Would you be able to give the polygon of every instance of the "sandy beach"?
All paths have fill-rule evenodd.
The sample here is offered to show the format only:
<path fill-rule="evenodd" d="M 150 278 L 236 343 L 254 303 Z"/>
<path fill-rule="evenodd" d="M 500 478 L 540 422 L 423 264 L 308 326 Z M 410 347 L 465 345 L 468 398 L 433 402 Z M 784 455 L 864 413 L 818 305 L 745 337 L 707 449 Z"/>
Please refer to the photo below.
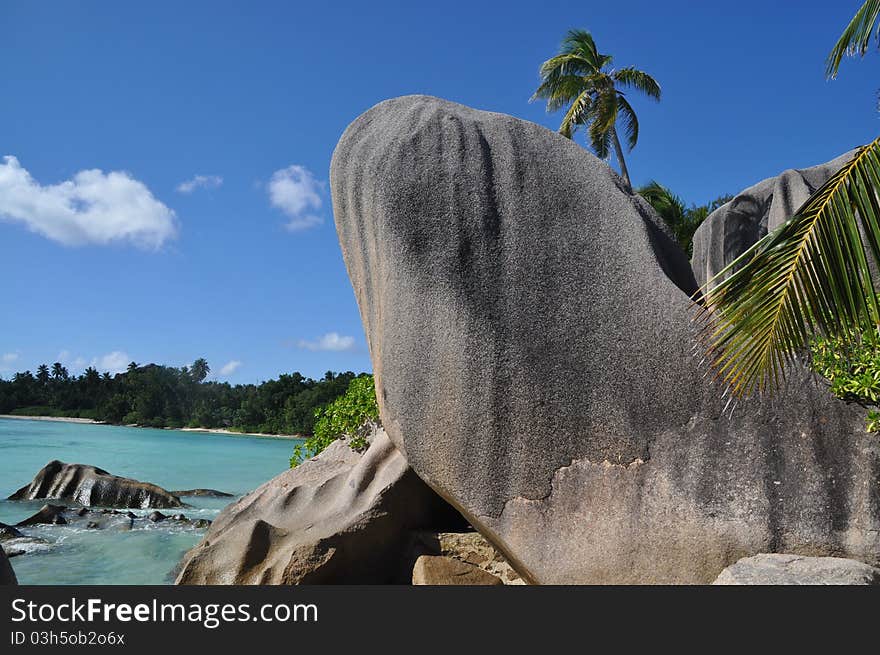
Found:
<path fill-rule="evenodd" d="M 284 439 L 305 439 L 304 435 L 284 435 L 264 433 L 241 432 L 224 429 L 194 428 L 181 428 L 177 431 L 219 434 L 238 436 L 251 436 Z"/>
<path fill-rule="evenodd" d="M 65 417 L 33 416 L 12 415 L 6 414 L 0 414 L 0 418 L 7 419 L 41 421 L 64 422 L 71 423 L 94 424 L 102 424 L 104 423 L 90 419 L 83 418 Z"/>
<path fill-rule="evenodd" d="M 165 429 L 186 432 L 191 432 L 228 435 L 237 436 L 251 436 L 281 439 L 306 439 L 301 435 L 283 435 L 264 433 L 243 432 L 224 429 L 192 428 L 163 428 Z M 18 415 L 0 414 L 0 418 L 7 419 L 61 422 L 86 424 L 105 425 L 105 422 L 82 418 L 38 416 L 24 416 Z M 128 425 L 124 427 L 142 427 L 137 425 Z"/>

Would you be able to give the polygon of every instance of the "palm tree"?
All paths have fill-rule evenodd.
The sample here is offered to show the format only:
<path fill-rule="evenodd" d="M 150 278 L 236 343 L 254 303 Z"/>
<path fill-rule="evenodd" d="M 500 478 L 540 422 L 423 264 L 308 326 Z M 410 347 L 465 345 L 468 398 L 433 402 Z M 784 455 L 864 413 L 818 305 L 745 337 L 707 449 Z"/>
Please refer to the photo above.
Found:
<path fill-rule="evenodd" d="M 710 359 L 720 378 L 739 396 L 769 390 L 785 376 L 785 368 L 818 332 L 838 339 L 843 348 L 857 347 L 865 337 L 874 341 L 880 333 L 880 305 L 868 260 L 880 261 L 880 138 L 858 149 L 854 157 L 812 195 L 793 217 L 744 253 L 707 284 L 698 316 L 705 320 L 703 331 Z M 844 55 L 865 53 L 880 12 L 880 0 L 868 0 L 857 12 L 828 57 L 826 75 L 833 78 Z"/>
<path fill-rule="evenodd" d="M 193 363 L 190 369 L 190 374 L 193 380 L 198 383 L 203 382 L 210 372 L 210 368 L 207 361 L 203 358 L 198 358 Z"/>
<path fill-rule="evenodd" d="M 660 86 L 649 74 L 631 67 L 612 69 L 612 56 L 599 53 L 593 38 L 589 32 L 582 30 L 570 30 L 562 43 L 559 54 L 543 63 L 540 69 L 541 83 L 530 100 L 546 99 L 548 112 L 554 112 L 568 106 L 559 129 L 560 133 L 570 139 L 581 125 L 587 127 L 589 144 L 600 158 L 608 159 L 613 148 L 626 186 L 631 189 L 631 183 L 618 133 L 618 116 L 621 120 L 629 151 L 635 147 L 639 134 L 639 123 L 623 89 L 639 91 L 658 101 L 661 94 Z"/>
<path fill-rule="evenodd" d="M 52 376 L 56 381 L 62 379 L 64 374 L 65 368 L 60 362 L 55 362 L 52 366 L 51 372 Z"/>
<path fill-rule="evenodd" d="M 637 189 L 636 192 L 648 202 L 670 228 L 681 245 L 685 226 L 688 221 L 688 210 L 683 200 L 673 192 L 656 181 L 652 181 L 646 185 Z"/>
<path fill-rule="evenodd" d="M 42 386 L 46 386 L 48 383 L 50 378 L 50 374 L 48 366 L 46 364 L 42 364 L 38 366 L 36 378 Z"/>

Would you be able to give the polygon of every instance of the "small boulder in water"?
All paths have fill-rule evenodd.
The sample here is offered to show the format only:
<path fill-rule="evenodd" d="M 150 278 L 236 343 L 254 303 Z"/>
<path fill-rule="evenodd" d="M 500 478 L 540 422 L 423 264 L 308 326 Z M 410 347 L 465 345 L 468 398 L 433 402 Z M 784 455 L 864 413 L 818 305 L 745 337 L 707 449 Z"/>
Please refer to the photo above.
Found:
<path fill-rule="evenodd" d="M 64 525 L 68 523 L 67 519 L 63 515 L 67 508 L 63 506 L 47 504 L 42 507 L 39 511 L 30 517 L 16 524 L 16 527 L 44 524 Z"/>
<path fill-rule="evenodd" d="M 15 538 L 19 538 L 23 536 L 21 532 L 14 527 L 4 523 L 0 523 L 0 542 Z"/>
<path fill-rule="evenodd" d="M 212 521 L 205 519 L 198 519 L 192 522 L 192 527 L 199 529 L 204 529 L 210 527 Z"/>
<path fill-rule="evenodd" d="M 100 529 L 100 524 L 97 522 L 93 521 L 89 521 L 86 526 L 87 529 Z"/>
<path fill-rule="evenodd" d="M 167 516 L 158 511 L 152 511 L 146 518 L 152 522 L 160 522 L 168 518 Z"/>

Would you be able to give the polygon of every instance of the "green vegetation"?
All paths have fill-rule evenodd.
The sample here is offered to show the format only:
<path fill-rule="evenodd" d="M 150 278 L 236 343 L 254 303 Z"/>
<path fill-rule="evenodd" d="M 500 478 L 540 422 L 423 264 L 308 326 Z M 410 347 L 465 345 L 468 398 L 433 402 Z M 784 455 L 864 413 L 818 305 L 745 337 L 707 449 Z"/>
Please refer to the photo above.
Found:
<path fill-rule="evenodd" d="M 812 369 L 829 380 L 831 393 L 844 400 L 876 405 L 880 396 L 880 341 L 875 330 L 870 329 L 851 339 L 842 339 L 838 337 L 815 337 L 811 343 Z M 875 408 L 868 412 L 865 429 L 869 432 L 880 432 L 880 413 Z M 858 346 L 852 346 L 857 338 Z"/>
<path fill-rule="evenodd" d="M 348 436 L 350 448 L 360 451 L 367 447 L 367 437 L 379 422 L 379 411 L 376 397 L 373 375 L 363 374 L 351 381 L 345 393 L 325 407 L 315 410 L 316 421 L 313 434 L 304 444 L 296 446 L 290 461 L 291 467 L 295 467 L 307 459 L 319 453 L 336 440 Z"/>
<path fill-rule="evenodd" d="M 672 231 L 676 239 L 688 256 L 692 255 L 692 242 L 694 233 L 710 213 L 733 199 L 730 195 L 720 197 L 705 205 L 687 207 L 682 199 L 667 188 L 655 181 L 651 182 L 638 189 L 637 193 L 645 199 L 663 219 Z"/>
<path fill-rule="evenodd" d="M 132 362 L 126 372 L 112 376 L 90 367 L 80 376 L 72 378 L 64 366 L 57 362 L 50 368 L 41 364 L 35 376 L 29 371 L 14 374 L 13 380 L 0 380 L 0 413 L 26 415 L 80 417 L 120 424 L 132 424 L 161 428 L 200 427 L 275 434 L 312 434 L 315 424 L 315 411 L 340 397 L 356 377 L 352 372 L 336 374 L 329 372 L 320 381 L 307 378 L 298 373 L 286 374 L 258 385 L 233 385 L 219 382 L 204 382 L 210 370 L 205 359 L 199 359 L 190 367 L 176 368 L 152 364 L 141 367 Z"/>
<path fill-rule="evenodd" d="M 628 189 L 632 187 L 618 133 L 618 118 L 620 118 L 629 150 L 635 147 L 639 134 L 638 119 L 624 92 L 628 90 L 640 91 L 655 100 L 660 101 L 661 91 L 659 84 L 648 74 L 633 67 L 611 69 L 612 56 L 599 53 L 591 33 L 582 30 L 570 30 L 562 43 L 559 54 L 543 63 L 540 69 L 541 83 L 530 100 L 546 99 L 548 112 L 554 112 L 567 107 L 558 132 L 571 139 L 579 126 L 587 127 L 589 142 L 596 155 L 603 159 L 608 159 L 613 149 L 623 178 Z"/>
<path fill-rule="evenodd" d="M 744 253 L 707 284 L 698 318 L 704 321 L 703 334 L 712 365 L 734 393 L 743 396 L 772 389 L 784 377 L 785 367 L 818 334 L 828 338 L 836 351 L 854 353 L 877 340 L 880 310 L 868 259 L 880 260 L 880 138 L 858 150 L 855 156 L 810 197 L 792 218 Z M 880 12 L 880 2 L 870 0 L 863 5 L 830 53 L 825 74 L 833 78 L 844 55 L 865 53 Z"/>

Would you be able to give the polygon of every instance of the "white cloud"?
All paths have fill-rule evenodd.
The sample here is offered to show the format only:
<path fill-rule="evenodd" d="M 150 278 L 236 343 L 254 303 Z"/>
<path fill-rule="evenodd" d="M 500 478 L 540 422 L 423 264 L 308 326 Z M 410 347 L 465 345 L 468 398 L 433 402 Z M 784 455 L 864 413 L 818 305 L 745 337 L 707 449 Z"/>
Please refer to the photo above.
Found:
<path fill-rule="evenodd" d="M 99 358 L 94 358 L 90 365 L 101 371 L 107 371 L 113 374 L 125 372 L 129 363 L 132 361 L 128 354 L 123 351 L 114 351 Z"/>
<path fill-rule="evenodd" d="M 323 203 L 321 195 L 323 185 L 315 179 L 311 172 L 303 166 L 293 165 L 274 172 L 268 184 L 269 195 L 271 204 L 287 215 L 291 220 L 284 226 L 291 231 L 301 231 L 323 223 L 323 218 L 319 213 Z"/>
<path fill-rule="evenodd" d="M 331 332 L 322 336 L 315 341 L 299 340 L 297 344 L 299 348 L 315 351 L 334 351 L 338 352 L 355 350 L 355 338 L 351 336 L 341 336 L 335 332 Z"/>
<path fill-rule="evenodd" d="M 220 375 L 226 376 L 230 375 L 236 371 L 242 364 L 242 362 L 238 360 L 232 360 L 225 364 L 219 371 Z"/>
<path fill-rule="evenodd" d="M 16 352 L 11 352 L 7 353 L 3 353 L 0 357 L 0 372 L 8 372 L 12 371 L 12 366 L 19 358 L 19 354 Z"/>
<path fill-rule="evenodd" d="M 5 156 L 0 163 L 0 219 L 24 224 L 31 231 L 68 246 L 117 242 L 127 242 L 145 249 L 157 249 L 178 233 L 174 211 L 154 197 L 144 184 L 123 171 L 112 171 L 106 174 L 98 169 L 84 170 L 77 173 L 70 179 L 57 184 L 44 186 L 37 182 L 14 156 Z"/>
<path fill-rule="evenodd" d="M 61 363 L 71 370 L 82 370 L 86 367 L 88 362 L 84 357 L 80 356 L 73 358 L 69 350 L 62 350 L 57 357 L 57 361 Z"/>
<path fill-rule="evenodd" d="M 179 184 L 175 189 L 180 193 L 188 194 L 199 188 L 203 188 L 208 189 L 217 188 L 222 185 L 224 179 L 220 176 L 212 175 L 196 175 L 191 179 Z"/>

